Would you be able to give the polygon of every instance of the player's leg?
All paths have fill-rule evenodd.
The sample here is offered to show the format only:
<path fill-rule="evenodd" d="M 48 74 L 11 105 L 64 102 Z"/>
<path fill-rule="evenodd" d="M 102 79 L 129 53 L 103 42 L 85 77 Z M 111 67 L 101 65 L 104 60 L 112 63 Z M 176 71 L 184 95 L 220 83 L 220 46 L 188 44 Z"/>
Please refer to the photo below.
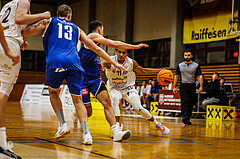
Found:
<path fill-rule="evenodd" d="M 84 105 L 82 101 L 81 92 L 82 84 L 83 86 L 81 75 L 81 71 L 69 70 L 67 72 L 66 80 L 69 90 L 71 94 L 74 105 L 76 109 L 77 116 L 81 124 L 83 131 L 83 138 L 82 143 L 88 145 L 94 144 L 93 143 L 92 137 L 91 135 L 88 126 L 88 119 L 86 107 Z"/>
<path fill-rule="evenodd" d="M 123 130 L 123 125 L 124 124 L 120 123 L 120 111 L 119 104 L 122 98 L 122 96 L 121 92 L 115 89 L 110 89 L 109 92 L 109 94 L 111 102 L 112 107 L 114 111 L 116 121 L 118 126 L 119 126 L 119 130 Z M 111 136 L 111 139 L 113 139 L 113 133 Z"/>
<path fill-rule="evenodd" d="M 118 123 L 120 122 L 120 111 L 119 104 L 122 98 L 122 96 L 121 92 L 115 89 L 110 89 L 109 92 L 109 94 L 111 102 L 112 108 L 113 108 L 117 124 Z"/>
<path fill-rule="evenodd" d="M 0 64 L 6 67 L 1 67 L 0 72 L 0 83 L 1 81 L 0 90 L 0 153 L 12 158 L 21 158 L 12 151 L 11 148 L 7 142 L 6 130 L 4 122 L 4 110 L 7 105 L 8 99 L 11 92 L 12 92 L 13 86 L 17 79 L 19 72 L 21 64 L 20 63 L 16 64 L 18 65 L 12 66 L 12 60 L 6 56 L 3 50 L 2 46 L 0 46 Z M 15 41 L 14 41 L 7 39 L 7 41 L 8 45 L 11 50 L 11 51 L 16 52 L 20 54 L 20 49 L 19 44 Z"/>
<path fill-rule="evenodd" d="M 104 83 L 100 78 L 96 78 L 92 84 L 91 91 L 96 97 L 99 101 L 104 107 L 104 109 L 105 117 L 111 127 L 111 128 L 113 132 L 113 141 L 117 141 L 116 142 L 128 139 L 131 136 L 131 132 L 129 130 L 123 131 L 120 130 L 119 126 L 116 122 L 116 121 L 113 109 L 111 105 L 111 101 L 108 93 Z"/>
<path fill-rule="evenodd" d="M 128 90 L 124 92 L 124 96 L 131 105 L 132 105 L 136 112 L 143 116 L 146 120 L 150 120 L 149 121 L 154 123 L 158 130 L 160 130 L 164 135 L 169 133 L 169 129 L 165 126 L 155 120 L 154 118 L 148 110 L 142 107 L 140 100 L 140 98 L 138 94 L 136 89 L 131 87 L 130 86 Z"/>
<path fill-rule="evenodd" d="M 66 75 L 66 71 L 60 72 L 56 72 L 55 69 L 51 69 L 53 70 L 47 70 L 46 73 L 46 80 L 45 85 L 47 85 L 49 90 L 50 100 L 52 107 L 59 121 L 59 125 L 57 133 L 55 134 L 55 138 L 58 138 L 63 137 L 66 135 L 70 133 L 70 131 L 69 127 L 65 121 L 64 115 L 62 107 L 62 103 L 59 96 L 60 91 L 59 88 Z"/>
<path fill-rule="evenodd" d="M 87 110 L 87 114 L 89 118 L 92 114 L 92 108 L 90 98 L 90 97 L 89 83 L 91 83 L 91 79 L 89 79 L 87 75 L 82 75 L 83 83 L 83 85 L 81 91 L 82 99 L 83 103 L 85 106 Z"/>
<path fill-rule="evenodd" d="M 9 152 L 10 154 L 12 153 L 10 148 L 7 142 L 6 129 L 4 123 L 4 110 L 7 104 L 8 100 L 8 98 L 13 88 L 13 83 L 11 83 L 1 82 L 0 91 L 0 153 L 4 154 L 8 156 L 10 155 L 6 154 Z M 13 155 L 15 154 L 11 154 Z"/>

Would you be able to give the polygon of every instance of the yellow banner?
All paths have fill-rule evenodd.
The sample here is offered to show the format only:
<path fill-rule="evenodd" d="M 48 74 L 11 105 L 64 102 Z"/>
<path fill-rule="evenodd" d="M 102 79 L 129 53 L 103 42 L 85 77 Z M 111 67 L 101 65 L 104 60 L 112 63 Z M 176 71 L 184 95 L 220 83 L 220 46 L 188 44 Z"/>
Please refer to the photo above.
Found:
<path fill-rule="evenodd" d="M 203 1 L 199 0 L 199 2 L 194 4 L 189 3 L 187 7 L 187 9 L 184 20 L 183 39 L 183 44 L 199 43 L 217 41 L 229 39 L 234 38 L 239 36 L 238 34 L 234 34 L 231 32 L 231 28 L 230 21 L 232 16 L 231 11 L 231 0 L 225 0 L 223 1 L 215 0 L 211 2 L 207 2 L 203 3 Z"/>

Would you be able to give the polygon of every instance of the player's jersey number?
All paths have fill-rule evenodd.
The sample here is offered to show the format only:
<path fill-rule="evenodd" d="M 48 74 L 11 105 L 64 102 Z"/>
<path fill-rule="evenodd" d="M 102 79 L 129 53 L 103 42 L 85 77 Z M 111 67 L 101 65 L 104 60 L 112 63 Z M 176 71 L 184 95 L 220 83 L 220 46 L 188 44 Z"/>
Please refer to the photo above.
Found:
<path fill-rule="evenodd" d="M 9 16 L 11 12 L 11 7 L 7 8 L 7 9 L 3 15 L 3 17 L 2 20 L 3 18 L 2 23 L 7 23 L 9 20 Z"/>
<path fill-rule="evenodd" d="M 64 38 L 68 40 L 72 40 L 72 29 L 73 31 L 72 26 L 66 25 L 65 24 L 63 29 L 63 24 L 59 23 L 58 24 L 58 38 L 62 39 L 64 35 Z"/>

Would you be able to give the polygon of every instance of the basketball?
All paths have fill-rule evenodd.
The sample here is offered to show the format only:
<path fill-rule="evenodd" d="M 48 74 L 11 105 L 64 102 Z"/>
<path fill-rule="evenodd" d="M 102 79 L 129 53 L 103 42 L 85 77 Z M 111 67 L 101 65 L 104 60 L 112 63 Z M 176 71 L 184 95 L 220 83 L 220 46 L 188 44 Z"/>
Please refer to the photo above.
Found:
<path fill-rule="evenodd" d="M 160 85 L 164 85 L 165 86 L 170 84 L 173 80 L 173 75 L 172 71 L 168 70 L 161 70 L 157 75 L 157 79 Z"/>

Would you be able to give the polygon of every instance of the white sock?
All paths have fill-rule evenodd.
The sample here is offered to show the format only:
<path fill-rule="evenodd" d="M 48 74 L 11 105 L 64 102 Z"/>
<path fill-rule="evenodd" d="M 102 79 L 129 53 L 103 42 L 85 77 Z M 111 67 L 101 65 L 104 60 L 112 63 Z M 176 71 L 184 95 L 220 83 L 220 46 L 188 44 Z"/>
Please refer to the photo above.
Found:
<path fill-rule="evenodd" d="M 160 122 L 158 122 L 154 119 L 153 123 L 156 125 L 159 123 Z"/>
<path fill-rule="evenodd" d="M 118 132 L 119 131 L 119 127 L 118 124 L 114 124 L 116 125 L 112 125 L 111 128 L 114 134 Z"/>
<path fill-rule="evenodd" d="M 1 127 L 0 130 L 0 145 L 3 149 L 7 150 L 8 148 L 7 142 L 6 137 L 7 139 L 6 132 L 6 128 L 5 127 Z"/>

